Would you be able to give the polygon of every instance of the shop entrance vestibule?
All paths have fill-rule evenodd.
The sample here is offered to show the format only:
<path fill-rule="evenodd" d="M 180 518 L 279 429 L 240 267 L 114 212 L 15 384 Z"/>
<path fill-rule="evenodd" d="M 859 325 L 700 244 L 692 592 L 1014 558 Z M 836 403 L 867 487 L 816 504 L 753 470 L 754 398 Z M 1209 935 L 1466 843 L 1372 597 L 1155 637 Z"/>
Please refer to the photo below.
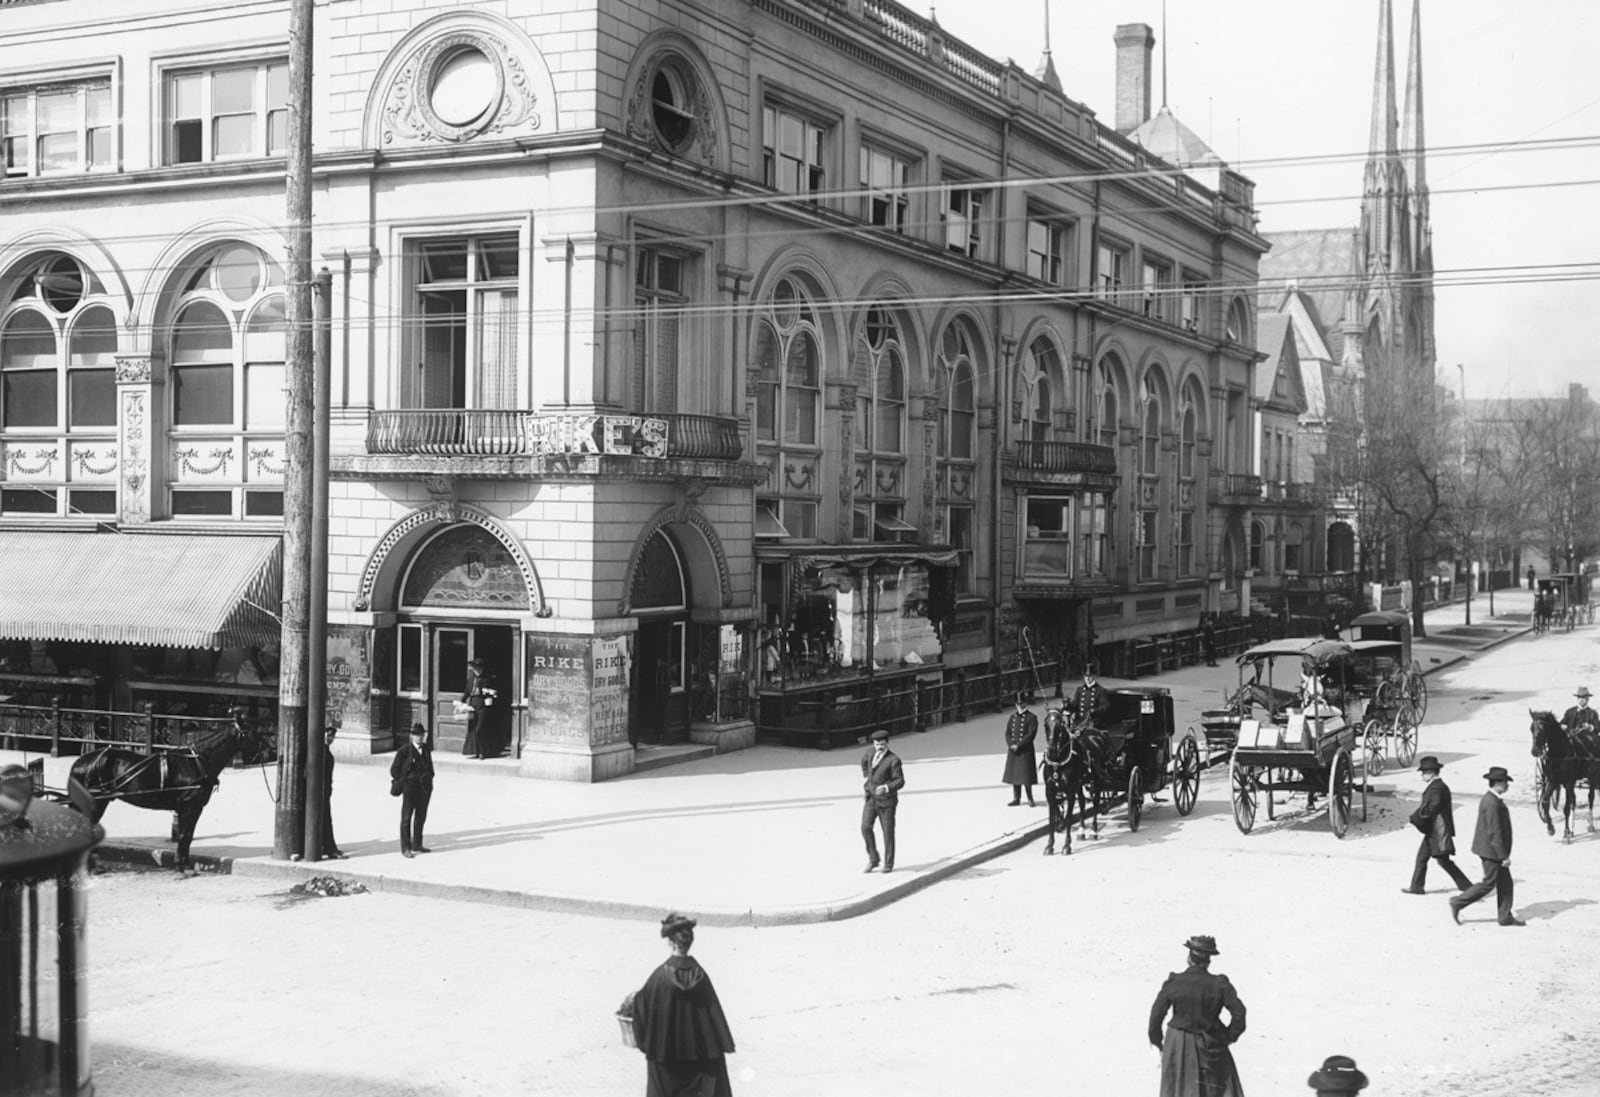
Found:
<path fill-rule="evenodd" d="M 475 658 L 483 659 L 486 673 L 491 676 L 501 696 L 496 700 L 501 709 L 488 717 L 508 751 L 515 752 L 513 706 L 518 699 L 515 695 L 516 629 L 507 626 L 440 624 L 432 628 L 429 708 L 433 715 L 436 751 L 460 753 L 466 737 L 469 719 L 466 712 L 457 709 L 468 685 L 468 663 Z"/>

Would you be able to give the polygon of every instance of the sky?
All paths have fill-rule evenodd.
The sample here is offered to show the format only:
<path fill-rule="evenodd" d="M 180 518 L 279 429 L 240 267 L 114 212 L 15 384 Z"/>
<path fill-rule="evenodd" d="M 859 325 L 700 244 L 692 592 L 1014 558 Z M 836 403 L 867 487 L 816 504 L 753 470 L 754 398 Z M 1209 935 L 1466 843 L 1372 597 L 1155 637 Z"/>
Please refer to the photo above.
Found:
<path fill-rule="evenodd" d="M 1426 141 L 1436 275 L 1436 343 L 1440 382 L 1475 399 L 1563 393 L 1575 381 L 1600 396 L 1600 81 L 1600 4 L 1588 0 L 1421 0 Z M 1355 226 L 1369 139 L 1379 0 L 1168 0 L 1164 37 L 1161 0 L 944 0 L 934 11 L 944 31 L 996 59 L 1012 58 L 1031 74 L 1043 53 L 1046 3 L 1050 8 L 1050 47 L 1066 95 L 1091 107 L 1106 125 L 1114 124 L 1114 30 L 1118 24 L 1145 22 L 1156 31 L 1154 106 L 1162 102 L 1162 57 L 1165 49 L 1167 105 L 1223 158 L 1254 181 L 1261 231 Z M 1393 0 L 1397 108 L 1403 104 L 1413 0 Z M 1284 163 L 1306 157 L 1331 158 L 1331 163 Z M 901 0 L 924 16 L 931 5 Z M 1564 139 L 1568 148 L 1527 147 Z"/>

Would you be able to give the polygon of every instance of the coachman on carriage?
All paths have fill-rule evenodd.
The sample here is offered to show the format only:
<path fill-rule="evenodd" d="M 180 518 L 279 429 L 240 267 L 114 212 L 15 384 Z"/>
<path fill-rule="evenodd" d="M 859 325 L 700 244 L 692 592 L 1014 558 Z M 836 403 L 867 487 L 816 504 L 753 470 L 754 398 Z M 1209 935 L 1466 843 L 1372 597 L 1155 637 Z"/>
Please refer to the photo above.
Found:
<path fill-rule="evenodd" d="M 1054 854 L 1056 833 L 1063 833 L 1063 854 L 1071 853 L 1071 817 L 1077 813 L 1080 830 L 1090 821 L 1097 837 L 1100 810 L 1125 795 L 1130 831 L 1139 829 L 1147 797 L 1171 786 L 1180 816 L 1192 812 L 1198 795 L 1200 763 L 1193 735 L 1184 735 L 1174 747 L 1173 703 L 1169 690 L 1158 687 L 1097 687 L 1100 696 L 1091 709 L 1080 689 L 1077 709 L 1051 708 L 1045 718 L 1046 751 L 1043 765 L 1046 796 L 1050 811 L 1050 834 L 1044 854 Z"/>

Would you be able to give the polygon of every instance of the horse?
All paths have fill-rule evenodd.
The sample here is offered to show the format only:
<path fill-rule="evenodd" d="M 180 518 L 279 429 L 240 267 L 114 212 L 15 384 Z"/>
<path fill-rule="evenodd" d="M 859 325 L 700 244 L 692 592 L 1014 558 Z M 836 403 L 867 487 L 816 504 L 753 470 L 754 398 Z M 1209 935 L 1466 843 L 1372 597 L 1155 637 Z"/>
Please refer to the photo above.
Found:
<path fill-rule="evenodd" d="M 1572 818 L 1576 804 L 1576 785 L 1581 779 L 1588 789 L 1588 832 L 1596 831 L 1594 816 L 1596 791 L 1600 784 L 1600 735 L 1586 728 L 1570 733 L 1550 711 L 1530 710 L 1532 743 L 1531 753 L 1538 759 L 1541 788 L 1538 798 L 1539 816 L 1546 823 L 1548 835 L 1554 836 L 1554 808 L 1561 791 L 1565 790 L 1563 842 L 1569 842 L 1573 839 Z"/>
<path fill-rule="evenodd" d="M 1059 831 L 1064 835 L 1062 855 L 1071 853 L 1071 818 L 1077 810 L 1081 840 L 1087 838 L 1086 821 L 1091 825 L 1095 838 L 1099 833 L 1098 819 L 1103 789 L 1112 787 L 1109 776 L 1114 751 L 1109 735 L 1084 721 L 1073 722 L 1064 708 L 1047 710 L 1046 719 L 1045 791 L 1050 813 L 1050 835 L 1044 854 L 1054 854 L 1055 834 Z"/>
<path fill-rule="evenodd" d="M 200 817 L 219 781 L 221 771 L 231 763 L 236 753 L 243 754 L 246 764 L 255 764 L 266 750 L 262 738 L 245 726 L 241 715 L 236 713 L 232 722 L 198 739 L 186 750 L 164 750 L 151 754 L 119 746 L 107 746 L 88 752 L 72 762 L 70 775 L 94 797 L 93 821 L 98 823 L 112 800 L 123 800 L 135 807 L 175 812 L 176 869 L 185 876 L 194 872 L 189 850 Z"/>
<path fill-rule="evenodd" d="M 1536 594 L 1534 612 L 1536 634 L 1540 634 L 1550 630 L 1555 611 L 1554 598 L 1546 592 L 1542 591 Z"/>

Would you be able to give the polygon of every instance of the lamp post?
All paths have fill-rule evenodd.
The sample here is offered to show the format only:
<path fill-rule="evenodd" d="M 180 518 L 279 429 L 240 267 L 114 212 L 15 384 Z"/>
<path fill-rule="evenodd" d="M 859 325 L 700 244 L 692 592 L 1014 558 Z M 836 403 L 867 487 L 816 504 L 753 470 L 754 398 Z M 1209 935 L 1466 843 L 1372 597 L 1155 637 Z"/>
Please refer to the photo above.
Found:
<path fill-rule="evenodd" d="M 1466 387 L 1464 365 L 1458 362 L 1457 366 L 1461 382 L 1460 395 L 1462 406 L 1461 435 L 1461 466 L 1463 480 L 1467 475 L 1467 453 L 1468 413 L 1466 398 Z M 1465 615 L 1465 626 L 1472 627 L 1472 604 L 1474 593 L 1474 565 L 1471 541 L 1469 536 L 1467 547 Z"/>

